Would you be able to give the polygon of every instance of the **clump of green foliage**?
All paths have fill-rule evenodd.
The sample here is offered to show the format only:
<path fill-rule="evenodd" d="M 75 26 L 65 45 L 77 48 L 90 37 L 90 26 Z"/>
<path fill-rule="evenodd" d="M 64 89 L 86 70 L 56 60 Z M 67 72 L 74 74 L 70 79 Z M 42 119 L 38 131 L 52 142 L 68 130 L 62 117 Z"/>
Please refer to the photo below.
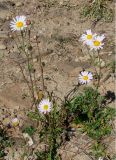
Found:
<path fill-rule="evenodd" d="M 94 89 L 90 87 L 86 87 L 83 92 L 79 93 L 76 96 L 76 92 L 73 93 L 75 94 L 71 99 L 69 95 L 69 97 L 65 99 L 65 101 L 62 106 L 58 106 L 56 102 L 57 101 L 53 99 L 53 107 L 52 111 L 48 114 L 40 114 L 37 108 L 34 112 L 29 112 L 28 116 L 39 124 L 39 127 L 35 127 L 40 129 L 38 130 L 40 131 L 36 130 L 36 131 L 39 135 L 40 139 L 39 143 L 42 143 L 41 142 L 45 144 L 45 148 L 41 151 L 39 151 L 39 150 L 35 152 L 36 155 L 38 160 L 44 160 L 42 159 L 51 160 L 59 160 L 62 158 L 57 153 L 58 148 L 62 145 L 65 141 L 70 140 L 70 136 L 68 136 L 70 125 L 71 123 L 80 124 L 81 124 L 82 128 L 82 131 L 87 133 L 88 136 L 94 140 L 94 143 L 92 147 L 92 151 L 91 154 L 95 156 L 97 158 L 106 156 L 105 150 L 105 146 L 102 142 L 102 139 L 106 136 L 110 135 L 112 131 L 112 122 L 115 112 L 114 108 L 109 108 L 107 105 L 107 99 L 109 98 L 109 94 L 104 96 L 101 96 L 97 89 Z M 32 135 L 35 131 L 32 127 L 25 128 L 25 132 Z M 53 98 L 51 95 L 50 99 Z"/>
<path fill-rule="evenodd" d="M 110 8 L 109 8 L 107 4 L 108 0 L 93 0 L 93 1 L 88 3 L 83 7 L 82 11 L 82 15 L 86 17 L 93 18 L 96 20 L 98 20 L 102 19 L 107 22 L 111 22 L 113 19 L 113 10 Z M 113 0 L 109 0 L 111 1 Z"/>
<path fill-rule="evenodd" d="M 112 160 L 116 160 L 116 154 L 115 154 L 112 159 Z"/>
<path fill-rule="evenodd" d="M 29 136 L 32 136 L 36 131 L 36 129 L 32 126 L 29 126 L 25 127 L 23 131 L 24 133 L 28 133 Z"/>
<path fill-rule="evenodd" d="M 0 127 L 0 158 L 2 158 L 6 155 L 5 150 L 5 148 L 11 146 L 11 141 L 8 135 L 7 134 L 6 130 L 2 127 Z"/>
<path fill-rule="evenodd" d="M 95 152 L 93 152 L 96 157 L 104 156 L 105 154 L 104 149 L 105 149 L 103 145 L 102 146 L 101 141 L 103 137 L 111 134 L 112 128 L 112 120 L 114 116 L 115 112 L 116 111 L 112 108 L 109 108 L 107 105 L 107 101 L 105 97 L 106 96 L 101 96 L 97 90 L 90 87 L 91 88 L 85 88 L 83 93 L 81 93 L 78 95 L 73 97 L 71 100 L 67 101 L 66 105 L 70 114 L 73 118 L 73 121 L 77 124 L 82 124 L 83 128 L 83 131 L 87 133 L 91 138 L 95 140 L 95 143 L 93 147 L 94 151 Z"/>
<path fill-rule="evenodd" d="M 54 158 L 52 157 L 51 156 L 50 151 L 46 152 L 38 152 L 40 151 L 36 152 L 37 160 L 44 160 L 42 159 L 50 160 L 61 160 L 60 156 L 58 155 L 57 154 Z M 53 158 L 54 159 L 52 159 L 52 158 Z"/>
<path fill-rule="evenodd" d="M 37 131 L 39 135 L 40 141 L 39 143 L 43 142 L 45 145 L 45 149 L 41 151 L 38 151 L 34 154 L 36 154 L 38 160 L 44 160 L 42 159 L 51 160 L 59 160 L 59 155 L 57 155 L 57 150 L 59 146 L 60 148 L 62 141 L 63 125 L 64 125 L 63 122 L 64 121 L 63 114 L 64 114 L 59 108 L 58 110 L 58 106 L 54 100 L 53 107 L 52 111 L 48 114 L 41 114 L 37 111 L 39 110 L 35 110 L 35 112 L 29 112 L 28 116 L 32 119 L 38 122 L 40 122 L 39 123 L 41 130 Z"/>

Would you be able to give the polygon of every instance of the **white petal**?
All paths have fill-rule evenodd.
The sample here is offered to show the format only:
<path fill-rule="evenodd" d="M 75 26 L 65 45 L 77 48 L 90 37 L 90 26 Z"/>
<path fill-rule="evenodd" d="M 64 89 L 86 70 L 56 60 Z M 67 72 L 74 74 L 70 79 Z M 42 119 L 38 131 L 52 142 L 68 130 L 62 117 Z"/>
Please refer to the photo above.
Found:
<path fill-rule="evenodd" d="M 88 72 L 87 71 L 83 71 L 82 73 L 81 71 L 82 76 L 87 76 L 88 74 Z"/>
<path fill-rule="evenodd" d="M 92 76 L 92 73 L 90 72 L 88 72 L 88 76 Z"/>
<path fill-rule="evenodd" d="M 100 42 L 104 40 L 105 36 L 103 35 L 99 36 L 98 37 L 97 35 L 96 40 L 100 41 Z"/>
<path fill-rule="evenodd" d="M 21 16 L 16 16 L 16 22 L 19 21 L 20 17 Z"/>
<path fill-rule="evenodd" d="M 92 34 L 92 33 L 91 29 L 87 30 L 86 31 L 87 34 Z"/>
<path fill-rule="evenodd" d="M 84 34 L 80 37 L 80 41 L 82 41 L 86 40 L 86 35 Z"/>
<path fill-rule="evenodd" d="M 106 36 L 102 35 L 100 37 L 102 42 L 105 38 L 105 37 Z"/>
<path fill-rule="evenodd" d="M 13 21 L 12 22 L 11 20 L 10 25 L 15 25 L 17 23 Z"/>
<path fill-rule="evenodd" d="M 90 46 L 92 43 L 92 39 L 90 40 L 86 40 L 86 44 Z"/>

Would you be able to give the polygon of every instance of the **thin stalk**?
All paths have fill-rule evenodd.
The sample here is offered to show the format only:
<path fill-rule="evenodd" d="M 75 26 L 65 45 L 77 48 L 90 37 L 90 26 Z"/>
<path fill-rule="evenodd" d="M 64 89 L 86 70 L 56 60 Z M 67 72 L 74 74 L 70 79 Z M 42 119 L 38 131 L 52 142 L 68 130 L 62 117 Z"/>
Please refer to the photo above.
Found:
<path fill-rule="evenodd" d="M 30 69 L 30 62 L 28 54 L 27 57 L 28 69 L 30 79 L 32 91 L 32 96 L 34 104 L 35 102 L 34 89 L 34 83 L 33 85 L 32 75 Z"/>
<path fill-rule="evenodd" d="M 90 53 L 89 54 L 89 50 L 88 49 L 88 54 L 91 60 L 92 65 L 93 64 L 95 72 L 97 76 L 98 81 L 97 86 L 97 90 L 100 84 L 101 68 L 100 59 L 99 50 L 98 53 L 98 58 L 99 62 L 98 62 L 100 65 L 99 74 L 97 71 L 95 66 L 94 65 L 94 59 Z"/>
<path fill-rule="evenodd" d="M 47 121 L 47 115 L 45 115 L 45 160 L 47 160 L 47 129 L 46 131 L 47 127 L 47 123 L 48 119 Z"/>
<path fill-rule="evenodd" d="M 94 59 L 90 53 L 89 54 L 89 50 L 88 49 L 88 54 L 91 60 L 92 65 L 93 64 L 95 72 L 96 72 L 97 77 L 98 77 L 98 73 L 94 65 Z"/>
<path fill-rule="evenodd" d="M 34 86 L 32 78 L 32 75 L 30 69 L 30 60 L 29 55 L 25 50 L 25 46 L 23 33 L 21 30 L 21 34 L 22 40 L 23 50 L 27 59 L 27 63 L 28 71 L 30 79 L 31 87 L 32 94 L 32 98 L 35 105 L 35 101 L 34 90 Z"/>
<path fill-rule="evenodd" d="M 34 80 L 34 84 L 36 92 L 36 95 L 38 91 L 36 81 L 36 77 L 35 72 L 34 70 L 33 76 Z M 28 31 L 29 42 L 29 46 L 31 46 L 31 42 L 30 40 L 31 34 L 30 36 L 31 33 L 29 29 Z M 33 56 L 32 52 L 30 52 L 32 63 L 33 68 L 34 67 Z"/>
<path fill-rule="evenodd" d="M 33 95 L 32 90 L 27 79 L 25 75 L 22 67 L 21 64 L 16 61 L 14 61 L 19 67 L 21 71 L 23 78 L 27 84 L 28 88 L 33 99 L 34 101 L 34 99 Z M 13 39 L 16 45 L 18 50 L 19 50 L 19 51 L 21 55 L 21 50 L 18 46 L 17 41 L 16 43 L 15 39 Z M 23 49 L 23 51 L 24 51 L 24 50 Z"/>
<path fill-rule="evenodd" d="M 54 102 L 54 108 L 52 120 L 50 117 L 49 119 L 50 129 L 50 133 L 51 137 L 50 138 L 50 143 L 49 141 L 50 145 L 50 153 L 51 159 L 55 157 L 52 156 L 54 156 L 54 152 L 56 141 L 56 135 L 54 135 L 55 131 L 55 119 L 56 107 Z"/>
<path fill-rule="evenodd" d="M 98 61 L 99 65 L 99 71 L 98 76 L 99 74 L 98 79 L 98 86 L 97 84 L 98 88 L 100 86 L 101 74 L 101 65 L 100 58 L 100 54 L 98 50 L 98 59 L 99 63 Z"/>
<path fill-rule="evenodd" d="M 36 39 L 37 46 L 39 57 L 39 61 L 41 73 L 42 83 L 42 90 L 45 91 L 44 76 L 43 75 L 43 68 L 42 64 L 41 55 L 39 49 L 39 45 L 37 39 L 36 37 Z"/>
<path fill-rule="evenodd" d="M 26 78 L 22 67 L 21 64 L 16 61 L 14 61 L 19 67 L 21 71 L 23 78 L 27 85 L 30 92 L 31 95 L 31 88 L 27 79 Z"/>

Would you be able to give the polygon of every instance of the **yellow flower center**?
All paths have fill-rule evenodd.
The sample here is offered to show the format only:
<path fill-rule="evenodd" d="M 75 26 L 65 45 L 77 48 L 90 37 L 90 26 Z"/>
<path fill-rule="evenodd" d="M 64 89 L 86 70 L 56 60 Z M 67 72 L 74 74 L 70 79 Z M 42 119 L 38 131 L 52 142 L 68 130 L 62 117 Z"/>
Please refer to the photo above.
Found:
<path fill-rule="evenodd" d="M 95 42 L 94 40 L 94 46 L 100 46 L 101 42 L 96 40 Z"/>
<path fill-rule="evenodd" d="M 43 109 L 44 107 L 44 110 L 48 110 L 49 106 L 48 108 L 48 105 L 44 105 Z"/>
<path fill-rule="evenodd" d="M 87 35 L 87 39 L 90 39 L 88 40 L 92 39 L 92 35 Z"/>
<path fill-rule="evenodd" d="M 88 80 L 88 76 L 83 76 L 84 81 L 85 80 Z"/>
<path fill-rule="evenodd" d="M 17 119 L 13 119 L 12 121 L 12 125 L 15 127 L 19 124 L 19 120 Z"/>
<path fill-rule="evenodd" d="M 19 28 L 23 27 L 24 23 L 23 25 L 23 22 L 20 21 L 16 23 L 16 26 Z"/>

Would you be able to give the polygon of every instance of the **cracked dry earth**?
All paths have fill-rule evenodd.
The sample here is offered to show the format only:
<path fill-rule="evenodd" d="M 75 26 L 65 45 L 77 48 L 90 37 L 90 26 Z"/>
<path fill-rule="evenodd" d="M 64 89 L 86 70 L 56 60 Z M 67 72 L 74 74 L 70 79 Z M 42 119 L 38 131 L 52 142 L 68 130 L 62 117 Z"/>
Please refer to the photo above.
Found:
<path fill-rule="evenodd" d="M 80 35 L 87 29 L 93 28 L 91 29 L 97 33 L 101 33 L 105 34 L 106 38 L 105 46 L 101 53 L 102 60 L 103 64 L 102 69 L 103 77 L 101 81 L 101 85 L 100 90 L 104 95 L 107 90 L 114 91 L 114 75 L 110 74 L 110 70 L 107 66 L 114 58 L 114 21 L 110 23 L 99 21 L 95 24 L 93 20 L 81 18 L 80 13 L 83 6 L 85 0 L 17 0 L 0 0 L 0 120 L 4 119 L 6 115 L 9 119 L 17 115 L 21 121 L 20 128 L 24 128 L 24 124 L 28 124 L 33 123 L 29 121 L 25 115 L 30 108 L 30 102 L 28 94 L 28 90 L 26 85 L 21 74 L 20 70 L 13 60 L 17 60 L 24 64 L 25 60 L 21 54 L 21 57 L 17 57 L 17 50 L 16 46 L 12 40 L 9 36 L 11 34 L 10 30 L 9 25 L 10 20 L 17 15 L 26 15 L 28 19 L 34 22 L 34 28 L 32 32 L 31 37 L 33 47 L 34 63 L 36 71 L 36 79 L 39 87 L 41 88 L 40 75 L 40 71 L 38 59 L 38 54 L 36 46 L 34 42 L 33 37 L 37 34 L 39 37 L 40 42 L 39 45 L 40 52 L 42 56 L 42 61 L 44 64 L 44 72 L 45 84 L 49 91 L 54 91 L 58 97 L 63 98 L 69 90 L 73 88 L 73 86 L 77 84 L 77 78 L 79 73 L 83 68 L 92 71 L 94 71 L 93 67 L 90 64 L 90 60 L 87 54 L 86 48 L 80 44 L 79 39 Z M 73 137 L 71 141 L 66 144 L 62 148 L 59 152 L 61 152 L 63 160 L 89 160 L 91 159 L 86 152 L 82 149 L 85 148 L 88 150 L 90 143 L 88 138 L 85 133 L 84 135 L 77 135 L 78 139 Z M 23 145 L 22 134 L 19 128 L 17 128 L 13 130 L 12 129 L 11 133 L 17 143 L 13 148 L 9 149 L 7 157 L 4 159 L 9 160 L 23 160 L 22 156 L 24 151 Z M 108 146 L 108 151 L 111 156 L 115 154 L 114 136 L 106 139 Z M 114 2 L 109 3 L 109 7 L 113 8 Z M 28 160 L 35 159 L 31 157 L 26 159 Z M 112 102 L 111 106 L 115 105 Z M 39 145 L 38 148 L 42 148 Z M 65 148 L 67 152 L 63 150 Z M 26 97 L 23 95 L 27 95 Z"/>

